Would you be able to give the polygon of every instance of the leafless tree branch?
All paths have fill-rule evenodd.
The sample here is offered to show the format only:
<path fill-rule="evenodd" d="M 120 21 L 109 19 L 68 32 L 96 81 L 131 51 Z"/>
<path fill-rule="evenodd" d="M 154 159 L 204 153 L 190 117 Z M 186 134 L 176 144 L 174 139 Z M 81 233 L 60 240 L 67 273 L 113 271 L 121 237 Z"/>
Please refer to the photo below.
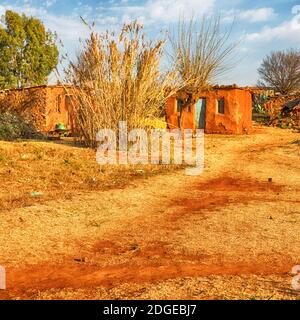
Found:
<path fill-rule="evenodd" d="M 290 49 L 291 50 L 273 52 L 264 59 L 258 71 L 260 78 L 259 82 L 261 85 L 271 87 L 282 94 L 288 94 L 296 89 L 300 88 L 300 53 L 298 50 Z"/>

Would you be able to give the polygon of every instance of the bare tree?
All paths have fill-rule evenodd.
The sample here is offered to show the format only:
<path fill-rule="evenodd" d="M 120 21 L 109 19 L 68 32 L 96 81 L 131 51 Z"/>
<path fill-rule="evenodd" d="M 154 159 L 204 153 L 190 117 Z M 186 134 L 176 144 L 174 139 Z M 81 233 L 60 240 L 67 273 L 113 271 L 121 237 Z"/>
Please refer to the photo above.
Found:
<path fill-rule="evenodd" d="M 291 92 L 300 87 L 300 52 L 297 50 L 291 49 L 287 51 L 279 51 L 273 52 L 264 59 L 258 71 L 260 78 L 259 82 L 261 86 L 271 87 L 282 94 L 287 94 Z"/>
<path fill-rule="evenodd" d="M 210 85 L 233 66 L 232 59 L 232 55 L 238 43 L 230 43 L 229 39 L 232 29 L 232 25 L 229 30 L 222 32 L 220 22 L 220 17 L 213 17 L 208 19 L 204 18 L 199 21 L 192 19 L 186 22 L 182 19 L 180 20 L 176 31 L 169 31 L 168 36 L 172 49 L 170 54 L 169 54 L 177 72 L 179 73 L 189 92 L 199 92 Z"/>

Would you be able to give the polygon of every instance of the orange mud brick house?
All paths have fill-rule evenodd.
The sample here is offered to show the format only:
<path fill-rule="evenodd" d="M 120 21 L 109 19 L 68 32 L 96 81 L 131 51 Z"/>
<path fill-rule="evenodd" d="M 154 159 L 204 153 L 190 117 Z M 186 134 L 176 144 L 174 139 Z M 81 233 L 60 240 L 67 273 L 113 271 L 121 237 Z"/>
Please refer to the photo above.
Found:
<path fill-rule="evenodd" d="M 72 95 L 67 94 L 65 87 L 58 85 L 48 86 L 39 86 L 26 88 L 5 90 L 0 91 L 0 112 L 7 112 L 18 115 L 27 123 L 33 127 L 39 132 L 46 133 L 54 131 L 57 124 L 63 124 L 70 132 L 74 132 L 74 119 L 72 110 L 73 103 L 72 99 L 73 99 Z"/>
<path fill-rule="evenodd" d="M 231 86 L 215 86 L 208 90 L 194 94 L 192 94 L 182 91 L 178 92 L 175 96 L 168 98 L 166 106 L 166 119 L 169 129 L 174 129 L 178 128 L 185 129 L 204 129 L 206 133 L 237 134 L 245 134 L 250 132 L 252 128 L 252 93 L 251 88 L 241 88 L 235 85 Z"/>

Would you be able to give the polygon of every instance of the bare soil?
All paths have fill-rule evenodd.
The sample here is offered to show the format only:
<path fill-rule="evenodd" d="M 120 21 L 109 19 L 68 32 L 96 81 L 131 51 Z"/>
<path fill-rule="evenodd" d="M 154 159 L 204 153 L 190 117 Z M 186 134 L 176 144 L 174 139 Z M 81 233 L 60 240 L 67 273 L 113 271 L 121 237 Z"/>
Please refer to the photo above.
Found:
<path fill-rule="evenodd" d="M 125 186 L 102 191 L 94 190 L 88 193 L 75 190 L 71 200 L 58 197 L 50 201 L 0 212 L 0 264 L 6 267 L 8 289 L 0 292 L 0 299 L 300 299 L 300 293 L 291 288 L 292 266 L 300 264 L 299 234 L 300 220 L 300 157 L 299 134 L 290 130 L 257 127 L 254 135 L 240 136 L 210 135 L 205 136 L 205 172 L 196 177 L 186 176 L 184 170 L 170 172 L 144 179 L 133 179 Z"/>

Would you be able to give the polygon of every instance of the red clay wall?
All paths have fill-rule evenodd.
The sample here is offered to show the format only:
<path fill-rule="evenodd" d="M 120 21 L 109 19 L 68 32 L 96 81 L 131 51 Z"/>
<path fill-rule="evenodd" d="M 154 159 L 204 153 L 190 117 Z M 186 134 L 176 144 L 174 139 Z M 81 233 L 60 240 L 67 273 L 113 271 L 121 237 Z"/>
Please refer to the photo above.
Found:
<path fill-rule="evenodd" d="M 177 100 L 175 97 L 171 97 L 167 100 L 166 107 L 166 120 L 169 129 L 177 129 L 178 127 L 179 122 L 178 122 L 180 114 L 177 110 Z M 194 118 L 194 108 L 192 107 L 191 109 L 185 108 L 182 110 L 181 117 L 181 127 L 187 129 L 195 129 Z"/>
<path fill-rule="evenodd" d="M 211 91 L 206 91 L 199 95 L 199 98 L 206 98 L 206 122 L 205 133 L 211 133 L 238 134 L 243 134 L 251 131 L 252 125 L 252 96 L 250 91 L 236 88 L 232 88 L 230 89 L 215 89 Z M 168 128 L 178 128 L 178 115 L 176 111 L 176 99 L 173 97 L 168 100 L 166 109 Z M 193 105 L 190 109 L 184 108 L 181 117 L 181 127 L 185 129 L 196 129 L 196 126 L 194 118 L 194 112 L 195 106 Z M 225 114 L 217 114 L 217 99 L 219 99 L 224 97 L 225 105 Z"/>
<path fill-rule="evenodd" d="M 251 133 L 252 129 L 252 94 L 250 91 L 244 90 L 239 90 L 239 92 L 237 96 L 238 98 L 239 108 L 237 122 L 238 133 L 244 134 L 242 133 Z"/>
<path fill-rule="evenodd" d="M 206 117 L 206 126 L 205 133 L 211 133 L 238 134 L 242 134 L 250 131 L 252 127 L 252 97 L 250 91 L 239 89 L 219 89 L 214 91 L 206 93 L 202 96 L 207 98 Z M 217 114 L 217 105 L 216 100 L 224 97 L 225 103 L 225 114 Z"/>
<path fill-rule="evenodd" d="M 7 90 L 0 92 L 0 112 L 8 112 L 13 113 L 18 115 L 22 118 L 29 124 L 34 127 L 39 131 L 44 131 L 46 126 L 46 87 L 37 87 L 33 88 L 27 88 L 23 89 Z"/>
<path fill-rule="evenodd" d="M 181 128 L 190 129 L 195 130 L 196 129 L 194 117 L 194 112 L 195 110 L 194 105 L 189 108 L 184 108 L 181 115 Z"/>
<path fill-rule="evenodd" d="M 178 119 L 177 106 L 176 99 L 175 97 L 171 97 L 167 100 L 166 107 L 166 120 L 168 124 L 168 128 L 171 129 L 179 128 L 178 127 Z"/>
<path fill-rule="evenodd" d="M 73 131 L 74 127 L 74 122 L 72 114 L 72 104 L 68 99 L 65 89 L 61 86 L 41 86 L 37 87 L 27 88 L 21 89 L 7 90 L 0 92 L 0 112 L 8 112 L 16 114 L 23 118 L 28 123 L 41 132 L 45 132 L 54 131 L 56 124 L 61 123 L 65 125 L 69 130 Z"/>
<path fill-rule="evenodd" d="M 65 125 L 68 129 L 72 131 L 73 129 L 72 105 L 69 100 L 68 101 L 69 97 L 66 93 L 64 87 L 47 87 L 46 94 L 46 102 L 47 100 L 46 109 L 46 131 L 50 131 L 55 129 L 56 124 L 61 123 Z"/>

